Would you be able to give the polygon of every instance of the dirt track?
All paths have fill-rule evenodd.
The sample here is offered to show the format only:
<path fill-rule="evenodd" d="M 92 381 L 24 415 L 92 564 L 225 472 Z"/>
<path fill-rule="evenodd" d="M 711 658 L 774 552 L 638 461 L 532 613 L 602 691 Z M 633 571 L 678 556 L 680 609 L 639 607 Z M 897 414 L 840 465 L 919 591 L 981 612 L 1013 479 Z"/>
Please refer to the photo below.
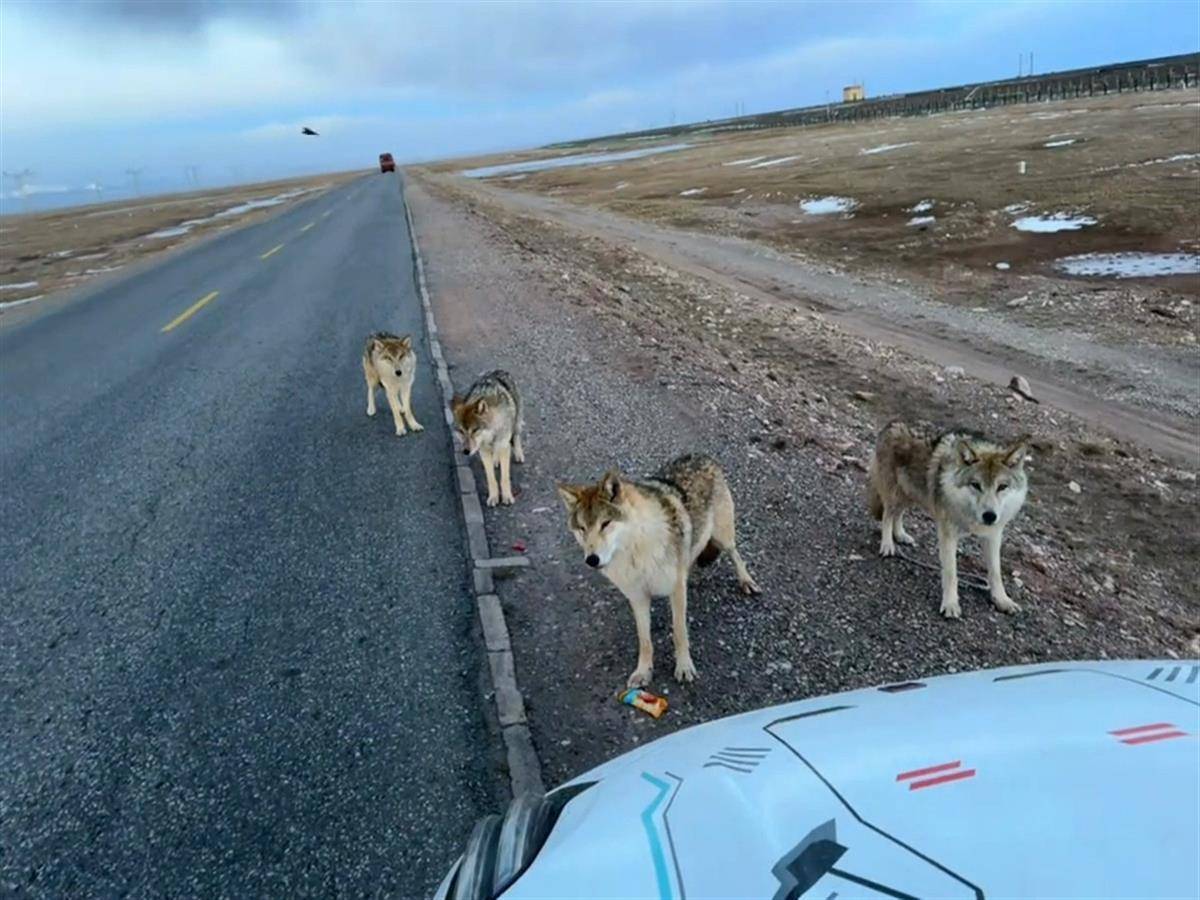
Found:
<path fill-rule="evenodd" d="M 1065 413 L 1019 401 L 1007 391 L 878 341 L 863 338 L 786 292 L 743 291 L 670 265 L 611 233 L 582 235 L 474 184 L 418 177 L 409 179 L 409 197 L 427 263 L 439 326 L 456 383 L 463 387 L 480 371 L 498 365 L 512 370 L 528 399 L 529 464 L 516 470 L 517 506 L 487 513 L 493 548 L 524 547 L 534 566 L 500 585 L 537 744 L 552 783 L 672 728 L 775 702 L 861 685 L 989 665 L 1070 658 L 1200 653 L 1200 618 L 1196 602 L 1197 492 L 1195 467 L 1176 467 Z M 657 723 L 611 699 L 634 664 L 633 620 L 616 589 L 584 566 L 566 529 L 554 483 L 596 477 L 612 463 L 638 473 L 688 449 L 711 452 L 728 468 L 738 508 L 739 542 L 765 596 L 743 600 L 727 562 L 692 576 L 692 649 L 702 678 L 694 687 L 675 686 L 665 604 L 655 607 L 656 689 L 668 694 L 673 710 Z M 896 415 L 963 424 L 1003 436 L 1030 430 L 1035 436 L 1032 497 L 1005 546 L 1005 571 L 1023 613 L 1009 618 L 994 612 L 985 596 L 966 589 L 961 623 L 939 619 L 937 573 L 905 562 L 878 560 L 876 533 L 862 506 L 863 470 L 876 427 Z M 921 522 L 917 558 L 933 562 L 931 528 Z M 962 570 L 978 571 L 975 548 L 966 548 Z"/>

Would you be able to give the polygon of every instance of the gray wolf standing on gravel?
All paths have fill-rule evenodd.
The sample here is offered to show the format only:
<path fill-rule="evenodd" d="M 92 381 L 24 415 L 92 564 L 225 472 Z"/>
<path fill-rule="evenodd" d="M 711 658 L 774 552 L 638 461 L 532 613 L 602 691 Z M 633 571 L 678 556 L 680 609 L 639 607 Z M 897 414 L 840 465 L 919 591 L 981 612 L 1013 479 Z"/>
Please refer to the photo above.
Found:
<path fill-rule="evenodd" d="M 386 332 L 375 332 L 368 337 L 363 350 L 362 363 L 367 386 L 367 416 L 375 416 L 375 391 L 382 384 L 393 416 L 396 435 L 406 435 L 404 420 L 414 432 L 424 431 L 423 427 L 414 417 L 411 406 L 411 396 L 417 363 L 411 336 L 399 336 Z"/>
<path fill-rule="evenodd" d="M 650 682 L 653 664 L 650 606 L 652 596 L 670 596 L 677 680 L 691 682 L 697 675 L 690 653 L 687 620 L 687 580 L 692 563 L 711 564 L 724 549 L 732 560 L 743 593 L 760 593 L 736 549 L 733 500 L 722 470 L 713 459 L 692 453 L 671 461 L 648 479 L 631 481 L 612 469 L 595 485 L 558 485 L 558 490 L 568 512 L 569 527 L 584 552 L 586 564 L 601 571 L 628 599 L 635 619 L 639 646 L 637 667 L 628 680 L 629 687 L 641 687 Z"/>
<path fill-rule="evenodd" d="M 1024 505 L 1028 484 L 1024 464 L 1030 438 L 1027 434 L 1004 447 L 970 431 L 951 431 L 935 437 L 919 433 L 902 422 L 892 422 L 880 432 L 869 473 L 868 499 L 871 515 L 881 521 L 880 555 L 887 557 L 896 554 L 895 542 L 913 544 L 902 523 L 905 510 L 917 505 L 931 515 L 937 526 L 942 578 L 941 614 L 949 618 L 961 617 L 957 586 L 957 546 L 964 532 L 980 536 L 987 565 L 989 589 L 993 603 L 1001 612 L 1016 613 L 1020 607 L 1007 596 L 1002 579 L 1000 553 L 1004 527 Z"/>
<path fill-rule="evenodd" d="M 488 487 L 487 506 L 494 507 L 499 501 L 509 506 L 514 502 L 510 473 L 510 458 L 521 464 L 525 460 L 522 444 L 523 419 L 521 398 L 511 375 L 500 369 L 482 375 L 472 384 L 465 397 L 454 396 L 451 405 L 456 429 L 463 443 L 463 453 L 468 456 L 478 452 L 484 471 Z M 500 483 L 498 488 L 493 468 L 497 461 L 500 469 Z"/>

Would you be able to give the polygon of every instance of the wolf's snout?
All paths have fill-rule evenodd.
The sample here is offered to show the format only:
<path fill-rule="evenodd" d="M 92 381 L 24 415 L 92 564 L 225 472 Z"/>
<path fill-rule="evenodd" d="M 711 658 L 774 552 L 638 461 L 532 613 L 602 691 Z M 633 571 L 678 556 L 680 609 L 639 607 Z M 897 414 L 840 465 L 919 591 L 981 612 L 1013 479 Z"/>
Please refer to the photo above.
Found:
<path fill-rule="evenodd" d="M 983 522 L 988 525 L 994 524 L 997 520 L 997 516 L 995 512 L 991 510 L 986 510 L 981 517 Z"/>
<path fill-rule="evenodd" d="M 592 553 L 586 556 L 585 561 L 588 566 L 595 568 L 599 566 L 600 560 L 597 554 Z"/>
<path fill-rule="evenodd" d="M 471 451 L 469 447 L 465 446 L 464 446 L 462 450 L 463 455 L 469 456 Z"/>

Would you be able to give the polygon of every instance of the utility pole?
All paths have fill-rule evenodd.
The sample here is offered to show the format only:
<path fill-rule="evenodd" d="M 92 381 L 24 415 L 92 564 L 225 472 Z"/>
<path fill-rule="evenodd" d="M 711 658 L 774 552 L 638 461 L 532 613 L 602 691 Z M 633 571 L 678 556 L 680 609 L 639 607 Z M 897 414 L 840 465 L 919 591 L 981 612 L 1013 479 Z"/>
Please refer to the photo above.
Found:
<path fill-rule="evenodd" d="M 1033 55 L 1033 51 L 1029 51 L 1029 74 L 1031 77 L 1034 73 Z"/>
<path fill-rule="evenodd" d="M 140 197 L 141 193 L 140 182 L 140 177 L 145 167 L 140 167 L 136 168 L 126 169 L 125 174 L 131 178 L 135 195 Z"/>

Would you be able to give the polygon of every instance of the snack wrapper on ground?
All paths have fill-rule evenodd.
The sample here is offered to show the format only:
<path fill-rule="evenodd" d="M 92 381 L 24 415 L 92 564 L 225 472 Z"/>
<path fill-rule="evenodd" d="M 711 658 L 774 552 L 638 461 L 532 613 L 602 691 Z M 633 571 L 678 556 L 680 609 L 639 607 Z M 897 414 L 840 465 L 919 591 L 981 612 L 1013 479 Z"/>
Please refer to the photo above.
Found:
<path fill-rule="evenodd" d="M 668 702 L 665 698 L 637 689 L 631 689 L 618 692 L 617 697 L 618 701 L 644 711 L 656 719 L 660 718 L 667 710 Z"/>

